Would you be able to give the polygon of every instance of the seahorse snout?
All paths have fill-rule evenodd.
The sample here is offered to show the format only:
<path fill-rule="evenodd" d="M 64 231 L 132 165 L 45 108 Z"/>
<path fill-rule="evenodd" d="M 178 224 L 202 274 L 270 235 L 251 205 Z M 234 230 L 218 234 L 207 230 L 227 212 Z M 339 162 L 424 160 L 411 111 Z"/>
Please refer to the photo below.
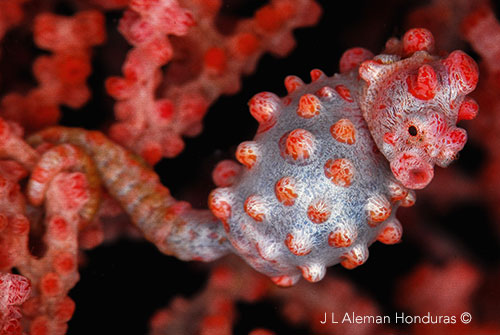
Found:
<path fill-rule="evenodd" d="M 395 177 L 406 187 L 412 189 L 421 189 L 427 186 L 434 176 L 433 166 L 422 158 L 412 153 L 404 152 L 391 161 L 390 166 Z"/>

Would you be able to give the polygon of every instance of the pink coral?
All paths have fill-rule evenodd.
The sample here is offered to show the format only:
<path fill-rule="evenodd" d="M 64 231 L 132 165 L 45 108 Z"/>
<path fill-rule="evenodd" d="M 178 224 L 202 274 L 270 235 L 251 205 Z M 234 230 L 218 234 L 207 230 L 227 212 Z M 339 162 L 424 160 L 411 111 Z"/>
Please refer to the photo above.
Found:
<path fill-rule="evenodd" d="M 86 82 L 91 72 L 91 47 L 100 44 L 105 40 L 104 23 L 104 18 L 100 12 L 91 10 L 79 13 L 72 18 L 68 18 L 46 13 L 38 15 L 34 23 L 34 38 L 37 46 L 53 52 L 52 56 L 40 56 L 33 65 L 33 72 L 40 85 L 25 95 L 18 93 L 11 93 L 4 96 L 1 101 L 0 108 L 0 116 L 17 122 L 28 131 L 38 130 L 47 126 L 56 124 L 61 117 L 58 105 L 65 105 L 72 108 L 81 108 L 91 96 Z"/>
<path fill-rule="evenodd" d="M 124 77 L 110 77 L 106 83 L 107 91 L 118 101 L 115 107 L 115 115 L 119 122 L 110 128 L 111 137 L 142 156 L 151 164 L 155 164 L 163 157 L 175 157 L 184 149 L 184 143 L 181 137 L 197 135 L 201 130 L 201 121 L 209 105 L 222 94 L 230 94 L 239 91 L 241 75 L 254 71 L 257 61 L 265 51 L 283 56 L 287 54 L 294 44 L 290 31 L 295 28 L 315 24 L 321 11 L 312 0 L 291 1 L 287 0 L 275 0 L 256 12 L 254 18 L 240 21 L 229 36 L 224 36 L 215 27 L 216 15 L 222 5 L 221 1 L 196 1 L 132 2 L 129 10 L 125 12 L 119 27 L 120 31 L 134 48 L 128 55 L 123 68 Z M 169 62 L 169 70 L 163 76 L 161 68 Z M 308 16 L 299 15 L 304 11 L 309 11 Z M 164 18 L 172 16 L 176 20 L 168 20 Z"/>
<path fill-rule="evenodd" d="M 20 320 L 22 315 L 18 306 L 24 303 L 31 293 L 31 284 L 27 278 L 17 275 L 6 273 L 0 273 L 0 333 L 3 334 L 10 335 L 21 334 L 22 333 Z"/>
<path fill-rule="evenodd" d="M 354 48 L 340 59 L 340 76 L 332 77 L 312 68 L 320 66 L 329 73 L 343 50 L 356 45 L 379 51 L 387 35 L 400 35 L 414 4 L 343 2 L 316 1 L 323 6 L 323 19 L 316 27 L 291 33 L 291 29 L 315 24 L 319 13 L 316 2 L 283 0 L 266 3 L 241 0 L 122 1 L 114 0 L 28 2 L 5 0 L 13 15 L 0 11 L 0 27 L 3 31 L 0 94 L 7 95 L 0 109 L 7 121 L 0 122 L 0 214 L 0 272 L 5 276 L 30 288 L 18 302 L 0 305 L 0 318 L 14 333 L 51 334 L 65 333 L 72 314 L 68 332 L 146 333 L 146 319 L 167 300 L 171 303 L 150 322 L 153 333 L 251 334 L 374 333 L 499 333 L 493 271 L 498 265 L 498 236 L 492 234 L 487 210 L 496 211 L 496 70 L 488 40 L 494 39 L 497 24 L 492 9 L 468 1 L 435 1 L 427 11 L 438 9 L 427 17 L 437 42 L 422 29 L 412 29 L 402 40 L 390 39 L 382 56 L 375 56 L 365 48 Z M 321 324 L 325 314 L 390 314 L 393 309 L 415 314 L 435 305 L 434 312 L 458 314 L 469 307 L 474 323 L 451 328 L 429 325 Z M 301 275 L 311 281 L 324 280 L 312 286 L 304 281 L 285 291 L 238 260 L 222 260 L 217 265 L 181 262 L 161 255 L 138 241 L 145 236 L 162 251 L 185 260 L 211 260 L 233 250 L 263 272 L 276 271 L 275 283 L 290 285 Z M 214 184 L 224 190 L 243 191 L 242 180 L 247 178 L 254 192 L 211 202 L 214 214 L 223 217 L 223 225 L 207 210 L 197 210 L 174 198 L 188 199 L 197 207 L 205 207 L 209 188 L 214 188 L 208 178 L 215 161 L 227 158 L 235 151 L 240 164 L 226 159 L 213 171 Z M 317 173 L 335 190 L 356 190 L 351 211 L 339 211 L 334 202 L 323 200 L 330 193 L 317 191 L 311 177 L 292 173 L 320 161 Z M 326 107 L 339 100 L 342 106 L 356 106 L 363 93 L 368 95 L 365 120 L 348 112 L 316 132 L 315 122 L 329 115 Z M 473 100 L 464 96 L 476 83 L 474 63 L 455 48 L 466 49 L 457 28 L 464 17 L 470 17 L 463 26 L 464 35 L 478 54 L 482 76 L 474 97 L 481 105 L 481 114 Z M 151 163 L 184 152 L 177 159 L 159 162 L 154 170 L 139 157 L 94 131 L 61 127 L 30 133 L 57 120 L 64 126 L 82 125 L 103 131 Z M 284 162 L 287 174 L 263 184 L 249 176 L 257 171 L 276 173 L 281 165 L 268 163 L 272 172 L 263 171 L 262 159 L 275 156 L 272 162 Z M 400 106 L 408 101 L 413 109 L 398 111 L 395 125 L 384 124 L 386 113 L 370 114 L 377 101 Z M 367 260 L 367 247 L 376 239 L 392 247 L 373 246 L 371 260 L 352 272 L 340 267 L 325 270 L 331 249 L 348 270 Z M 124 80 L 132 89 L 126 97 L 105 98 L 106 78 L 111 77 L 108 89 Z M 249 232 L 255 227 L 265 229 L 272 218 L 287 221 L 279 227 L 283 234 L 268 229 L 255 240 Z M 101 22 L 65 35 L 84 12 Z M 466 128 L 470 139 L 459 161 L 443 172 L 433 165 L 447 165 L 464 145 L 465 133 L 456 126 Z M 422 284 L 407 279 L 421 263 L 431 264 Z M 419 195 L 419 201 L 411 210 L 397 208 L 416 203 L 410 188 L 425 186 L 434 174 L 435 181 Z M 338 148 L 363 149 L 363 155 L 350 155 L 352 150 L 320 159 L 323 152 Z M 286 79 L 287 94 L 277 82 L 293 70 L 304 79 L 310 73 L 312 83 L 306 85 L 295 75 Z M 367 136 L 369 129 L 393 164 L 393 172 Z M 283 61 L 264 55 L 264 51 L 285 55 L 297 39 L 299 49 Z M 374 194 L 358 184 L 370 175 L 378 175 Z M 250 102 L 250 115 L 240 111 L 249 98 L 260 90 L 276 92 L 259 94 Z M 201 120 L 210 105 L 214 106 L 203 122 L 205 130 L 198 139 L 184 139 L 201 132 Z M 323 234 L 304 234 L 302 229 L 286 230 L 302 224 Z M 362 213 L 356 225 L 334 220 L 352 217 Z M 390 297 L 414 296 L 400 307 Z M 281 253 L 291 258 L 274 264 L 271 256 Z M 243 94 L 216 100 L 221 94 L 234 93 L 244 86 Z M 478 172 L 463 171 L 470 163 L 482 164 Z M 126 41 L 131 45 L 120 77 L 116 76 L 127 51 Z M 251 115 L 260 123 L 254 141 L 247 141 L 257 126 Z M 185 17 L 178 26 L 164 17 Z M 356 78 L 358 64 L 365 62 L 363 76 Z M 268 206 L 275 201 L 286 210 L 282 213 Z M 364 93 L 351 82 L 373 87 Z M 32 79 L 26 65 L 36 59 Z M 422 122 L 409 124 L 402 119 L 414 116 Z M 483 158 L 471 157 L 479 147 L 485 154 Z M 255 71 L 256 75 L 240 83 L 241 76 Z M 37 29 L 49 17 L 49 30 Z M 364 170 L 373 159 L 382 165 Z M 371 71 L 384 73 L 383 84 Z M 98 46 L 104 35 L 104 22 L 109 39 Z M 275 106 L 289 113 L 269 113 Z M 10 295 L 3 286 L 0 291 L 2 299 Z M 116 26 L 127 40 L 120 42 Z M 292 127 L 287 118 L 301 120 Z M 20 99 L 6 99 L 15 91 Z M 397 166 L 402 155 L 411 157 Z M 117 121 L 111 119 L 113 102 Z M 290 220 L 287 210 L 300 218 Z M 339 80 L 333 87 L 318 87 Z M 43 87 L 42 95 L 29 96 Z M 472 264 L 466 270 L 455 264 Z M 325 257 L 313 257 L 323 249 Z M 453 284 L 456 290 L 441 290 Z M 458 91 L 456 101 L 447 102 Z M 268 188 L 272 197 L 262 196 Z M 156 111 L 165 119 L 158 122 Z M 271 243 L 276 239 L 279 253 Z M 327 150 L 324 143 L 335 143 Z M 36 45 L 31 45 L 34 30 Z"/>

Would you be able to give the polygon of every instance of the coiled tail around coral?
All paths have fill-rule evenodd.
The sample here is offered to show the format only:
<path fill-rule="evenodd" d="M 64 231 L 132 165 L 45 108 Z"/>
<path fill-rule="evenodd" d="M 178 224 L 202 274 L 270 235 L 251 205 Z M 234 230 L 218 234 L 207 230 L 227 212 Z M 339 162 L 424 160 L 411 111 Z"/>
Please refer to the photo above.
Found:
<path fill-rule="evenodd" d="M 152 242 L 164 253 L 175 256 L 183 260 L 196 260 L 211 261 L 229 252 L 231 246 L 227 242 L 220 222 L 207 210 L 193 210 L 188 203 L 176 200 L 170 194 L 169 190 L 161 184 L 158 177 L 150 167 L 139 157 L 127 151 L 107 138 L 100 132 L 74 128 L 55 127 L 40 132 L 30 137 L 28 141 L 32 146 L 36 147 L 48 142 L 53 144 L 70 143 L 83 149 L 93 160 L 103 183 L 112 196 L 116 198 L 148 240 Z"/>

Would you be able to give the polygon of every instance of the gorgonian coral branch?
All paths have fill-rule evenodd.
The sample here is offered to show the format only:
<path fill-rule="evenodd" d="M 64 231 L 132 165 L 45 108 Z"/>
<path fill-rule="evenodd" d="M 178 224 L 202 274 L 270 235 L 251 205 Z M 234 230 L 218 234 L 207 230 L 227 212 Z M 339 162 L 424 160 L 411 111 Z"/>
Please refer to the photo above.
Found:
<path fill-rule="evenodd" d="M 132 1 L 120 22 L 119 30 L 134 47 L 129 53 L 123 67 L 124 77 L 110 77 L 106 84 L 107 92 L 119 101 L 115 104 L 115 115 L 119 122 L 110 127 L 110 137 L 145 158 L 149 163 L 154 164 L 163 157 L 175 157 L 183 150 L 184 144 L 181 136 L 195 136 L 202 130 L 201 121 L 208 108 L 220 95 L 236 93 L 240 87 L 240 77 L 253 71 L 259 58 L 267 51 L 280 56 L 286 55 L 295 44 L 291 31 L 295 28 L 312 25 L 317 22 L 321 10 L 313 0 L 292 1 L 288 0 L 275 0 L 258 10 L 253 18 L 241 20 L 230 34 L 220 33 L 215 25 L 222 1 Z M 161 67 L 168 63 L 168 68 L 163 75 Z M 300 14 L 307 12 L 307 17 Z"/>
<path fill-rule="evenodd" d="M 33 73 L 39 84 L 36 88 L 31 89 L 27 94 L 23 94 L 15 92 L 5 95 L 0 102 L 0 115 L 9 120 L 15 121 L 21 125 L 29 132 L 43 128 L 57 123 L 61 117 L 60 104 L 73 108 L 80 108 L 90 99 L 90 92 L 86 82 L 91 72 L 91 48 L 104 42 L 105 38 L 104 23 L 104 17 L 100 12 L 93 10 L 79 12 L 73 17 L 66 17 L 47 13 L 36 15 L 33 32 L 36 45 L 43 49 L 51 51 L 52 55 L 44 55 L 37 58 L 33 65 Z"/>
<path fill-rule="evenodd" d="M 301 276 L 314 283 L 322 279 L 327 267 L 338 263 L 351 270 L 367 261 L 369 246 L 377 240 L 388 245 L 400 242 L 403 227 L 395 216 L 399 206 L 412 206 L 416 199 L 413 190 L 425 187 L 434 176 L 434 165 L 448 166 L 465 144 L 467 133 L 455 123 L 476 117 L 478 105 L 468 96 L 478 81 L 476 63 L 461 51 L 435 55 L 433 35 L 423 29 L 411 29 L 401 40 L 391 39 L 380 56 L 360 48 L 350 49 L 340 60 L 340 74 L 328 78 L 321 70 L 312 70 L 310 84 L 292 75 L 284 80 L 287 93 L 283 98 L 267 91 L 256 95 L 249 101 L 250 112 L 260 125 L 254 140 L 241 143 L 235 152 L 238 163 L 227 160 L 218 164 L 212 175 L 217 188 L 208 199 L 210 210 L 193 210 L 188 203 L 174 199 L 150 166 L 164 156 L 173 157 L 183 149 L 181 136 L 198 134 L 206 108 L 221 94 L 238 91 L 241 75 L 253 71 L 258 58 L 267 50 L 282 56 L 293 46 L 292 28 L 313 24 L 320 12 L 313 1 L 276 0 L 256 11 L 252 18 L 239 21 L 231 30 L 219 31 L 215 23 L 222 18 L 220 1 L 187 0 L 156 1 L 131 1 L 118 29 L 133 46 L 123 68 L 123 77 L 110 77 L 106 88 L 117 100 L 115 111 L 119 123 L 112 125 L 110 135 L 129 149 L 119 146 L 100 132 L 61 127 L 45 129 L 24 140 L 23 128 L 10 121 L 0 121 L 0 289 L 0 323 L 15 335 L 23 330 L 36 335 L 65 333 L 76 304 L 67 295 L 78 279 L 77 267 L 79 250 L 94 247 L 106 238 L 105 216 L 125 210 L 143 235 L 163 252 L 185 260 L 210 261 L 229 253 L 236 253 L 279 286 L 293 286 Z M 243 270 L 239 276 L 217 268 L 205 292 L 191 302 L 179 299 L 153 319 L 153 331 L 159 334 L 192 329 L 218 334 L 229 333 L 235 320 L 236 300 L 251 301 L 270 296 L 286 303 L 285 316 L 295 324 L 309 320 L 311 328 L 320 332 L 317 314 L 336 298 L 341 312 L 346 304 L 375 314 L 377 308 L 357 297 L 348 286 L 326 280 L 317 286 L 287 294 L 272 286 L 268 278 Z M 12 100 L 12 110 L 5 97 L 2 113 L 11 120 L 20 120 L 29 132 L 53 121 L 60 103 L 81 104 L 87 98 L 85 82 L 90 72 L 90 47 L 102 41 L 102 15 L 91 10 L 68 18 L 44 14 L 35 19 L 36 44 L 55 53 L 41 57 L 34 67 L 41 94 Z M 478 13 L 479 26 L 470 25 L 475 37 L 482 26 L 497 28 L 491 16 Z M 122 0 L 94 0 L 106 8 L 125 6 Z M 268 334 L 265 329 L 255 329 L 252 334 Z M 16 287 L 17 299 L 11 300 L 12 287 Z M 483 40 L 473 45 L 484 50 Z M 68 30 L 76 34 L 60 38 Z M 336 289 L 332 298 L 325 293 Z"/>

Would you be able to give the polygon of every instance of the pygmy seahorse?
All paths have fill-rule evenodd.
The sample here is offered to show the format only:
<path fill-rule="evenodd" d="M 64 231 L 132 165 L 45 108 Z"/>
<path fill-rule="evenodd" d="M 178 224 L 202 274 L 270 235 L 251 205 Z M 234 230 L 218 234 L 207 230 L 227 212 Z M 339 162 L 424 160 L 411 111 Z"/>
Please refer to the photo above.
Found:
<path fill-rule="evenodd" d="M 82 147 L 93 159 L 104 183 L 110 193 L 120 201 L 144 234 L 164 252 L 186 260 L 194 259 L 209 261 L 231 252 L 238 254 L 257 270 L 269 276 L 277 285 L 288 286 L 297 282 L 301 276 L 312 282 L 322 280 L 327 267 L 339 263 L 350 269 L 364 263 L 368 256 L 368 246 L 377 240 L 387 244 L 399 242 L 403 229 L 395 216 L 398 206 L 411 206 L 415 201 L 414 189 L 421 189 L 431 181 L 435 164 L 444 167 L 453 161 L 466 142 L 466 131 L 455 126 L 458 121 L 476 117 L 478 106 L 467 94 L 474 90 L 478 80 L 478 69 L 473 59 L 460 51 L 453 51 L 444 59 L 433 54 L 434 42 L 432 34 L 424 29 L 411 29 L 400 40 L 390 39 L 384 53 L 376 56 L 361 47 L 348 50 L 340 59 L 340 73 L 328 78 L 320 69 L 311 71 L 311 83 L 305 84 L 294 75 L 284 79 L 288 95 L 281 98 L 270 92 L 257 93 L 249 102 L 250 112 L 260 124 L 254 140 L 241 143 L 236 152 L 236 158 L 244 167 L 225 161 L 216 168 L 214 178 L 218 188 L 211 193 L 208 200 L 210 211 L 192 209 L 185 202 L 176 202 L 147 165 L 97 132 L 57 127 L 40 132 L 29 139 L 32 146 L 44 142 L 71 143 Z"/>

